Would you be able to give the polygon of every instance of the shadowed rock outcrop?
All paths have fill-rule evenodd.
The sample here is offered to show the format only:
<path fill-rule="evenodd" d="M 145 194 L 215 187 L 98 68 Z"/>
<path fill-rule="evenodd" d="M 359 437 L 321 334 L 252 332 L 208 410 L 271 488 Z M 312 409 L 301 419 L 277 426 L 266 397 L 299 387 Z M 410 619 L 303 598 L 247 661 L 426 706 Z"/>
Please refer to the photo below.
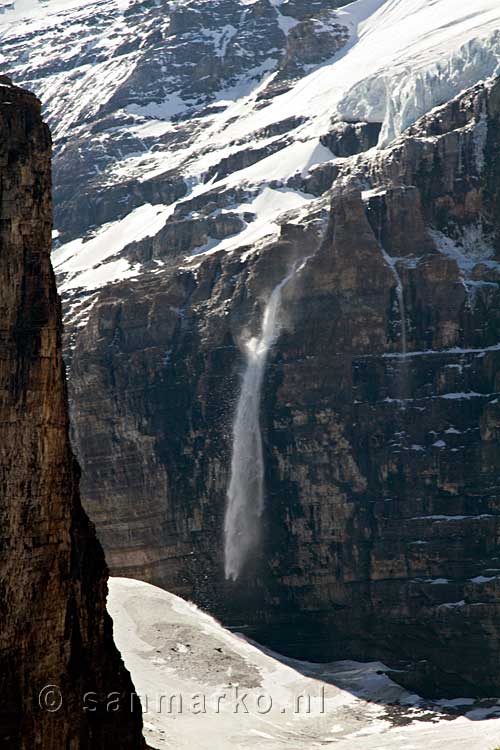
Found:
<path fill-rule="evenodd" d="M 61 345 L 61 311 L 49 258 L 51 233 L 50 135 L 40 116 L 40 104 L 34 96 L 14 87 L 3 76 L 0 80 L 0 608 L 0 745 L 6 748 L 52 750 L 67 748 L 94 750 L 115 747 L 138 750 L 144 747 L 141 733 L 142 721 L 139 700 L 131 708 L 132 683 L 112 639 L 112 623 L 106 612 L 107 573 L 103 554 L 93 527 L 81 507 L 79 493 L 79 470 L 70 448 L 67 400 Z M 115 712 L 106 711 L 107 696 L 113 693 Z"/>

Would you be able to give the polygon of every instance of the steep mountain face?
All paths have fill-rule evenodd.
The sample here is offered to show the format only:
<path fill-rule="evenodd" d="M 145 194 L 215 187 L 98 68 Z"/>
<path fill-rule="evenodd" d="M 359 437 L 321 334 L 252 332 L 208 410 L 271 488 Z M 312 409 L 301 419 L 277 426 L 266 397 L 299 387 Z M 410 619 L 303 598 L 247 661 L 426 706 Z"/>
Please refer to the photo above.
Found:
<path fill-rule="evenodd" d="M 93 528 L 81 507 L 78 488 L 79 470 L 70 448 L 66 391 L 63 369 L 60 308 L 50 261 L 51 204 L 50 193 L 50 135 L 40 116 L 40 105 L 34 96 L 14 87 L 2 75 L 0 82 L 0 305 L 2 325 L 0 348 L 0 617 L 0 738 L 2 747 L 19 749 L 100 748 L 113 746 L 142 749 L 140 705 L 130 709 L 132 683 L 113 642 L 111 622 L 105 610 L 107 587 L 104 557 Z M 100 700 L 113 691 L 121 704 L 120 712 L 107 714 Z M 100 695 L 93 712 L 84 712 L 82 700 L 88 690 Z M 46 685 L 55 686 L 53 692 L 40 693 Z"/>
<path fill-rule="evenodd" d="M 498 480 L 500 475 L 499 342 L 500 278 L 498 190 L 500 84 L 479 85 L 421 120 L 388 149 L 346 161 L 331 191 L 282 221 L 279 238 L 261 242 L 257 250 L 243 254 L 215 253 L 172 270 L 113 286 L 100 299 L 78 339 L 72 366 L 76 447 L 86 466 L 85 497 L 96 521 L 113 570 L 155 582 L 211 608 L 227 622 L 246 626 L 277 648 L 314 658 L 373 657 L 419 663 L 407 679 L 427 691 L 430 684 L 460 692 L 467 688 L 493 695 L 498 688 L 499 547 Z M 222 528 L 231 452 L 231 427 L 243 364 L 241 338 L 259 332 L 265 301 L 296 258 L 311 256 L 303 270 L 283 291 L 284 328 L 268 362 L 262 405 L 267 494 L 263 537 L 258 559 L 235 585 L 223 581 Z"/>
<path fill-rule="evenodd" d="M 341 9 L 341 3 L 267 0 L 102 3 L 47 6 L 50 10 L 0 28 L 3 64 L 44 98 L 56 135 L 55 177 L 57 246 L 53 259 L 64 300 L 75 447 L 84 468 L 83 496 L 115 573 L 145 579 L 200 603 L 232 625 L 245 626 L 278 650 L 312 658 L 379 657 L 401 667 L 398 679 L 421 688 L 494 693 L 499 689 L 498 599 L 499 353 L 499 92 L 493 78 L 500 56 L 498 1 L 477 0 L 473 12 L 451 0 L 361 0 Z M 278 337 L 268 354 L 260 400 L 266 492 L 260 545 L 239 581 L 224 581 L 223 529 L 233 443 L 232 427 L 251 338 L 260 336 L 270 295 L 298 261 L 307 261 L 283 289 Z"/>

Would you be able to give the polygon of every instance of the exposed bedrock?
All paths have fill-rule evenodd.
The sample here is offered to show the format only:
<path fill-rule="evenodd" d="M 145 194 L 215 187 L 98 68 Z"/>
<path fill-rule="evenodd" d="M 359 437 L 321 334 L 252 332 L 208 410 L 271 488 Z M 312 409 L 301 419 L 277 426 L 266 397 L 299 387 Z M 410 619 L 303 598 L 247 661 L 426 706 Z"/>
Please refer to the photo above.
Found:
<path fill-rule="evenodd" d="M 62 354 L 60 306 L 50 262 L 51 213 L 50 174 L 51 142 L 49 132 L 41 118 L 39 100 L 0 77 L 0 573 L 0 746 L 17 750 L 101 749 L 112 747 L 139 750 L 143 748 L 141 711 L 139 701 L 131 708 L 132 683 L 113 641 L 111 620 L 106 612 L 107 572 L 102 550 L 96 539 L 95 530 L 82 509 L 79 494 L 79 469 L 70 448 L 67 399 Z M 113 691 L 119 712 L 106 712 L 103 701 Z M 97 697 L 92 711 L 84 712 L 84 695 L 90 691 Z M 53 692 L 42 692 L 46 685 L 56 686 Z"/>
<path fill-rule="evenodd" d="M 472 89 L 419 121 L 388 149 L 344 158 L 330 173 L 332 189 L 300 217 L 283 223 L 280 237 L 244 254 L 213 253 L 187 260 L 181 270 L 169 265 L 104 290 L 77 338 L 71 370 L 75 446 L 84 468 L 83 497 L 97 526 L 112 572 L 149 580 L 209 608 L 227 623 L 243 628 L 280 650 L 307 658 L 381 658 L 403 669 L 397 678 L 424 691 L 447 689 L 450 693 L 495 694 L 500 688 L 499 618 L 500 614 L 499 482 L 500 470 L 500 324 L 499 183 L 500 83 Z M 297 258 L 313 254 L 302 274 L 283 290 L 281 336 L 268 356 L 261 411 L 266 469 L 266 507 L 260 547 L 239 582 L 224 583 L 222 533 L 231 458 L 231 429 L 244 361 L 241 339 L 257 332 L 271 291 Z"/>

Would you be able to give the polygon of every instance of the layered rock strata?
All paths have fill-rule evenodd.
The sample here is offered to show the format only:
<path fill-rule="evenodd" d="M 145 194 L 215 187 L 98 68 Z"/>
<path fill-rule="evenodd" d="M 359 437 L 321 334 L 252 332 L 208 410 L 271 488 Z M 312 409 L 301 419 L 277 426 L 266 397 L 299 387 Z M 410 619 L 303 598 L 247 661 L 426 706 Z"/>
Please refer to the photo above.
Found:
<path fill-rule="evenodd" d="M 138 750 L 142 749 L 142 720 L 139 700 L 131 705 L 133 686 L 112 639 L 112 623 L 106 612 L 107 574 L 103 553 L 93 527 L 81 507 L 79 492 L 79 469 L 70 447 L 66 388 L 63 363 L 61 311 L 50 262 L 51 226 L 50 134 L 40 115 L 40 104 L 34 96 L 11 85 L 7 77 L 0 78 L 0 573 L 0 744 L 5 748 L 52 750 L 63 748 L 94 750 L 110 746 Z M 107 697 L 113 693 L 114 711 L 106 710 Z"/>
<path fill-rule="evenodd" d="M 316 200 L 282 220 L 280 237 L 233 253 L 215 252 L 183 262 L 157 239 L 163 266 L 102 291 L 85 327 L 76 333 L 71 379 L 75 446 L 85 468 L 84 497 L 114 572 L 147 580 L 209 608 L 230 625 L 245 628 L 279 650 L 309 658 L 382 658 L 402 669 L 398 678 L 422 689 L 493 694 L 499 690 L 500 533 L 499 494 L 500 456 L 500 324 L 499 179 L 500 83 L 477 86 L 420 120 L 386 150 L 348 156 L 321 172 Z M 266 468 L 266 507 L 262 545 L 246 574 L 235 585 L 224 582 L 222 532 L 231 457 L 231 429 L 244 361 L 241 338 L 257 332 L 269 294 L 297 258 L 313 255 L 299 279 L 284 289 L 282 331 L 266 368 L 262 413 Z"/>

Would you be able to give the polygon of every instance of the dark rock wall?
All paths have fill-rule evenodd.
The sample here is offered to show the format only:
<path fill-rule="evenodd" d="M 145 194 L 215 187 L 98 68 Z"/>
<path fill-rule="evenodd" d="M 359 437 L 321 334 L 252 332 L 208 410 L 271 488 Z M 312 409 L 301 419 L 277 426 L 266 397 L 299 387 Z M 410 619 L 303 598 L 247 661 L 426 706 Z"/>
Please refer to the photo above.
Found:
<path fill-rule="evenodd" d="M 39 102 L 31 95 L 2 80 L 0 84 L 0 562 L 0 744 L 5 748 L 52 750 L 67 748 L 94 750 L 107 747 L 143 748 L 140 705 L 130 711 L 130 696 L 134 689 L 112 639 L 112 624 L 106 612 L 107 574 L 103 553 L 95 537 L 95 531 L 81 507 L 79 495 L 79 470 L 70 448 L 68 414 L 61 339 L 61 311 L 49 258 L 51 237 L 50 134 L 41 119 Z M 118 713 L 104 713 L 100 702 L 97 711 L 84 713 L 82 698 L 87 691 L 97 691 L 100 697 L 116 691 L 122 708 Z M 39 708 L 39 692 L 49 683 L 61 689 L 62 708 L 52 714 Z"/>
<path fill-rule="evenodd" d="M 301 224 L 284 224 L 279 240 L 246 257 L 214 254 L 178 270 L 167 264 L 162 271 L 105 289 L 76 341 L 71 372 L 75 446 L 84 466 L 84 497 L 114 572 L 146 579 L 210 608 L 229 624 L 244 627 L 277 649 L 310 658 L 382 658 L 403 668 L 398 677 L 419 688 L 491 694 L 499 690 L 500 549 L 499 545 L 500 331 L 498 175 L 499 83 L 477 87 L 419 121 L 389 149 L 344 160 L 331 176 L 336 183 Z M 258 331 L 266 299 L 295 258 L 313 254 L 303 273 L 284 293 L 284 327 L 267 366 L 262 411 L 267 473 L 265 526 L 261 549 L 240 583 L 230 587 L 223 578 L 222 529 L 231 450 L 231 428 L 243 362 L 238 343 L 244 330 Z"/>

